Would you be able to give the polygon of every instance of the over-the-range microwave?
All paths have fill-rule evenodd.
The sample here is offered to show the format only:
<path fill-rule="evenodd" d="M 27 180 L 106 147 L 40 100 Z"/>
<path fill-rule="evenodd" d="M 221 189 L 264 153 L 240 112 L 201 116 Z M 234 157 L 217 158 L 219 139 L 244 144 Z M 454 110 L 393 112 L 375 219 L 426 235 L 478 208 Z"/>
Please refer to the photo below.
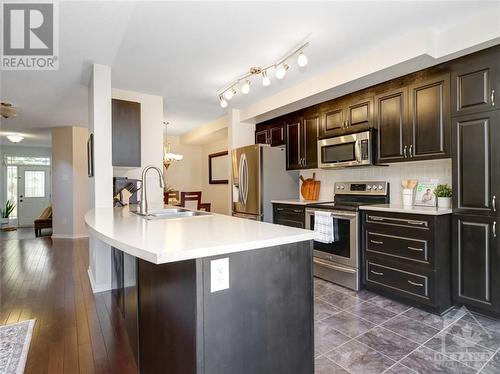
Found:
<path fill-rule="evenodd" d="M 318 163 L 320 168 L 338 168 L 356 166 L 364 166 L 373 164 L 372 142 L 372 134 L 370 130 L 362 132 L 350 134 L 324 139 L 318 140 Z"/>

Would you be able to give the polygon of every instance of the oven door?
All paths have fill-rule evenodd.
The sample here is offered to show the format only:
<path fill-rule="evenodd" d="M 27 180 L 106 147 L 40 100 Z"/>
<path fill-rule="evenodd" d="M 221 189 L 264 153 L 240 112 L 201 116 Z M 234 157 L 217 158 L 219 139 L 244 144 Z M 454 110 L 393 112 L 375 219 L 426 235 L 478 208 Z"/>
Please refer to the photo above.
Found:
<path fill-rule="evenodd" d="M 353 212 L 336 211 L 332 210 L 326 210 L 332 213 L 333 220 L 333 224 L 337 226 L 336 232 L 339 232 L 335 241 L 329 244 L 314 241 L 313 247 L 314 251 L 314 256 L 320 258 L 355 268 L 359 268 L 358 253 L 358 218 L 357 213 Z M 306 229 L 314 230 L 314 211 L 319 209 L 306 209 Z"/>

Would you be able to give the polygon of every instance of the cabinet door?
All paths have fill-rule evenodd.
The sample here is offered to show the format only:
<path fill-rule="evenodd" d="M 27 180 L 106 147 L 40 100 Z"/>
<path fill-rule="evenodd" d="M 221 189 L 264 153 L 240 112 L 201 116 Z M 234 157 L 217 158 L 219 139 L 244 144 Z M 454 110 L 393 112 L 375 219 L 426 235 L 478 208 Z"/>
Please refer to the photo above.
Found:
<path fill-rule="evenodd" d="M 122 167 L 141 167 L 141 103 L 115 99 L 112 99 L 112 165 Z"/>
<path fill-rule="evenodd" d="M 499 141 L 500 137 L 500 112 L 494 111 L 453 118 L 452 145 L 453 161 L 454 211 L 465 214 L 492 215 L 498 215 L 498 205 L 496 201 L 499 195 L 500 185 L 499 177 L 500 159 Z"/>
<path fill-rule="evenodd" d="M 500 275 L 500 269 L 498 269 L 498 244 L 495 219 L 487 217 L 460 215 L 454 215 L 453 220 L 453 279 L 452 283 L 454 299 L 465 304 L 488 310 L 498 309 L 499 305 Z"/>
<path fill-rule="evenodd" d="M 408 154 L 407 138 L 408 140 L 407 129 L 407 88 L 403 88 L 392 91 L 375 96 L 375 114 L 377 126 L 377 161 L 382 163 L 389 162 L 405 161 Z"/>
<path fill-rule="evenodd" d="M 355 98 L 347 104 L 346 109 L 346 126 L 349 131 L 352 132 L 365 130 L 371 128 L 373 123 L 372 121 L 373 117 L 373 98 L 364 98 L 363 99 Z"/>
<path fill-rule="evenodd" d="M 408 154 L 410 158 L 425 159 L 445 158 L 450 156 L 450 123 L 451 119 L 449 105 L 449 74 L 444 75 L 412 85 L 409 89 L 409 103 L 411 134 L 412 141 L 409 145 Z"/>
<path fill-rule="evenodd" d="M 276 125 L 272 125 L 269 129 L 269 143 L 272 147 L 276 146 L 280 146 L 285 144 L 284 130 L 284 126 L 283 123 L 280 123 Z"/>
<path fill-rule="evenodd" d="M 301 152 L 302 144 L 302 129 L 301 118 L 296 118 L 286 123 L 286 158 L 287 170 L 294 170 L 302 168 L 302 156 Z"/>
<path fill-rule="evenodd" d="M 255 144 L 268 144 L 269 141 L 268 130 L 269 129 L 265 128 L 257 127 L 255 134 Z"/>
<path fill-rule="evenodd" d="M 321 125 L 319 131 L 319 138 L 326 138 L 342 134 L 345 130 L 344 131 L 345 123 L 345 114 L 342 101 L 340 100 L 336 100 L 328 103 L 321 111 Z"/>
<path fill-rule="evenodd" d="M 319 112 L 314 114 L 306 115 L 303 121 L 304 124 L 303 129 L 303 138 L 302 145 L 303 153 L 302 153 L 304 161 L 303 162 L 303 168 L 306 169 L 317 168 L 318 163 L 317 160 L 317 147 L 318 131 L 320 119 Z"/>
<path fill-rule="evenodd" d="M 500 61 L 498 52 L 483 55 L 465 57 L 452 66 L 451 81 L 452 79 L 452 116 L 475 113 L 498 109 L 499 104 L 499 79 Z"/>

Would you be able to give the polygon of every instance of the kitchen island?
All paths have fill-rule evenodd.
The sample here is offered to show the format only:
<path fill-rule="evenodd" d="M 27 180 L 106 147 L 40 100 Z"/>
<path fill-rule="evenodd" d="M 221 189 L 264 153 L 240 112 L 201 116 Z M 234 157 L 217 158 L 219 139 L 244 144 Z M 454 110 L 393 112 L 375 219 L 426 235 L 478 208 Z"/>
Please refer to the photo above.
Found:
<path fill-rule="evenodd" d="M 124 255 L 118 267 L 122 272 L 116 276 L 115 288 L 123 288 L 117 299 L 128 328 L 129 339 L 136 354 L 140 373 L 204 373 L 209 374 L 256 373 L 314 373 L 312 253 L 311 244 L 313 233 L 309 231 L 216 214 L 168 219 L 147 220 L 132 213 L 126 208 L 97 208 L 88 212 L 85 219 L 90 234 L 113 247 L 115 257 L 117 253 Z"/>

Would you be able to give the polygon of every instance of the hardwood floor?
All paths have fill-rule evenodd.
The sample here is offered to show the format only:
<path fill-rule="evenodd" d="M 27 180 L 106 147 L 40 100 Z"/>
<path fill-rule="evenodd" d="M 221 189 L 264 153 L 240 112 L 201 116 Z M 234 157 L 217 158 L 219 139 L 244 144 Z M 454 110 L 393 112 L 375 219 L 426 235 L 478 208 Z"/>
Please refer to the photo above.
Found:
<path fill-rule="evenodd" d="M 88 239 L 53 241 L 49 238 L 25 239 L 9 239 L 0 241 L 0 325 L 13 323 L 29 319 L 36 319 L 34 331 L 27 362 L 25 373 L 137 373 L 136 364 L 124 328 L 124 323 L 117 309 L 113 306 L 110 291 L 93 295 L 87 275 L 88 261 Z"/>

